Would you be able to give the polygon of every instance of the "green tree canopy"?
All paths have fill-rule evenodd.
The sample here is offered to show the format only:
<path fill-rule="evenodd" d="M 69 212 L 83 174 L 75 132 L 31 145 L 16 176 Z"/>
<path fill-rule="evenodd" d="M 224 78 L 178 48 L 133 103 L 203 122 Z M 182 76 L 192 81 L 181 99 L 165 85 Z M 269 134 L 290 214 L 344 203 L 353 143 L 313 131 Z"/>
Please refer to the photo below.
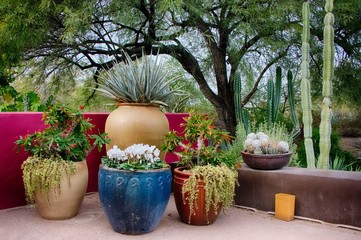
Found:
<path fill-rule="evenodd" d="M 132 56 L 140 56 L 143 48 L 148 55 L 158 53 L 168 55 L 176 59 L 182 68 L 194 78 L 203 94 L 216 109 L 221 127 L 234 135 L 236 123 L 233 98 L 233 82 L 237 75 L 246 80 L 249 74 L 241 70 L 251 66 L 252 85 L 243 95 L 242 105 L 248 104 L 268 70 L 281 59 L 292 59 L 289 63 L 299 63 L 298 49 L 300 44 L 299 27 L 302 2 L 295 0 L 281 0 L 275 1 L 253 0 L 246 1 L 230 0 L 207 1 L 201 0 L 130 0 L 126 1 L 104 0 L 0 0 L 0 51 L 6 61 L 14 62 L 21 61 L 32 61 L 27 74 L 41 71 L 39 77 L 43 79 L 58 76 L 76 69 L 91 71 L 96 82 L 98 73 L 103 69 L 111 68 L 115 61 L 122 61 L 122 49 Z M 322 1 L 313 1 L 315 34 L 321 41 L 323 37 L 318 35 L 317 28 L 322 29 Z M 360 27 L 355 24 L 353 34 L 360 36 Z M 346 0 L 347 3 L 356 3 L 356 0 Z M 340 45 L 340 49 L 347 49 L 345 45 Z M 339 18 L 335 9 L 336 20 Z M 340 35 L 340 40 L 347 37 Z M 352 46 L 357 45 L 353 39 Z M 355 16 L 349 13 L 350 18 Z"/>

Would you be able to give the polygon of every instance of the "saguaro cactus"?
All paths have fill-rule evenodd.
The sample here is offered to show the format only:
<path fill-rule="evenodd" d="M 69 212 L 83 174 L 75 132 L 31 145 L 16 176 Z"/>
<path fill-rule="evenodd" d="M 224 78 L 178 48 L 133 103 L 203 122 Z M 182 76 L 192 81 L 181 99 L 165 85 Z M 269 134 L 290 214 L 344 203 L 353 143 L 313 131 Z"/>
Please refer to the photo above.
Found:
<path fill-rule="evenodd" d="M 309 168 L 315 168 L 315 158 L 312 137 L 312 115 L 311 111 L 312 109 L 312 105 L 310 89 L 310 84 L 309 77 L 310 79 L 309 64 L 309 51 L 310 21 L 310 16 L 309 5 L 307 1 L 304 1 L 302 9 L 303 22 L 302 45 L 302 54 L 301 77 L 301 98 L 303 115 L 303 119 L 304 129 L 303 128 L 304 136 L 304 140 L 306 152 L 307 166 Z"/>
<path fill-rule="evenodd" d="M 323 92 L 322 90 L 323 98 L 321 115 L 320 132 L 320 154 L 317 165 L 318 168 L 328 169 L 329 165 L 329 156 L 331 145 L 331 122 L 332 112 L 331 107 L 332 85 L 331 81 L 333 77 L 334 57 L 334 31 L 333 27 L 334 21 L 334 15 L 332 14 L 333 6 L 333 0 L 326 0 L 325 8 L 326 14 L 324 18 L 324 38 L 323 59 L 324 63 L 323 70 Z"/>

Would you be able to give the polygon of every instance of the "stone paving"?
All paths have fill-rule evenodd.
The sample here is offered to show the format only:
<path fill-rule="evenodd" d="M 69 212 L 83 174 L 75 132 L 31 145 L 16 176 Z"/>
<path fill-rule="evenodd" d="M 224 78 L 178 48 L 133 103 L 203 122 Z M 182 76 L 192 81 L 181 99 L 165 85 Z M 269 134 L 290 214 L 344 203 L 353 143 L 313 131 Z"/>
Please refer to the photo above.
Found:
<path fill-rule="evenodd" d="M 5 240 L 70 240 L 74 239 L 79 240 L 92 240 L 135 239 L 158 240 L 167 239 L 178 240 L 200 240 L 204 239 L 221 240 L 271 240 L 275 239 L 298 240 L 361 240 L 361 229 L 340 227 L 330 224 L 325 224 L 298 219 L 288 222 L 282 221 L 275 218 L 272 214 L 233 207 L 227 211 L 227 215 L 221 214 L 217 220 L 213 225 L 205 226 L 193 226 L 182 223 L 179 219 L 175 206 L 173 196 L 171 196 L 167 209 L 158 227 L 152 232 L 147 234 L 136 236 L 125 235 L 114 232 L 111 228 L 101 207 L 97 192 L 86 195 L 78 216 L 71 219 L 60 221 L 43 220 L 38 213 L 27 206 L 4 210 L 0 210 L 0 239 Z"/>

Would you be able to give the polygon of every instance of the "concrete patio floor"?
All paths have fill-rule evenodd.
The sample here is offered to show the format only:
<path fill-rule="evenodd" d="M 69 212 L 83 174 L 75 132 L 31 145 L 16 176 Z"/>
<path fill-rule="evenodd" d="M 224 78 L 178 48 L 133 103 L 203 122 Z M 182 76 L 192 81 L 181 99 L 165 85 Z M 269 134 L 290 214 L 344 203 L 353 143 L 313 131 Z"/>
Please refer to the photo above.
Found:
<path fill-rule="evenodd" d="M 239 208 L 232 208 L 227 211 L 227 215 L 221 214 L 217 220 L 213 225 L 205 226 L 193 226 L 182 223 L 179 219 L 175 206 L 173 196 L 171 196 L 167 209 L 158 227 L 152 232 L 144 235 L 132 236 L 117 233 L 112 230 L 101 207 L 97 193 L 92 193 L 86 195 L 78 216 L 68 220 L 59 221 L 43 220 L 40 215 L 27 206 L 3 210 L 0 211 L 0 239 L 5 240 L 60 240 L 64 239 L 89 240 L 95 240 L 132 239 L 163 240 L 161 239 L 184 240 L 202 239 L 223 240 L 234 240 L 238 239 L 251 240 L 256 240 L 260 239 L 265 240 L 281 239 L 294 240 L 361 240 L 361 229 L 340 227 L 332 224 L 324 224 L 306 220 L 296 219 L 290 222 L 287 222 L 276 219 L 272 214 Z"/>

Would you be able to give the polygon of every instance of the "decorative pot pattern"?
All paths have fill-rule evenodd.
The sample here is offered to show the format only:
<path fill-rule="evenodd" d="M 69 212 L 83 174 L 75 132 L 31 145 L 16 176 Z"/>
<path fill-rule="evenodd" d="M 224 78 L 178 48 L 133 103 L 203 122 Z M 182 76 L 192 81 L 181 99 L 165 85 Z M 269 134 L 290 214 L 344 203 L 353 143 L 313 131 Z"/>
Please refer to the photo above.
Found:
<path fill-rule="evenodd" d="M 160 221 L 166 209 L 170 197 L 172 176 L 170 168 L 143 171 L 133 171 L 120 170 L 109 168 L 100 164 L 99 177 L 99 195 L 101 203 L 110 224 L 114 231 L 125 234 L 136 235 L 147 233 L 153 231 Z"/>
<path fill-rule="evenodd" d="M 276 170 L 281 168 L 287 165 L 289 161 L 292 154 L 292 152 L 287 153 L 283 154 L 251 154 L 245 151 L 241 152 L 244 162 L 251 168 L 261 170 Z"/>
<path fill-rule="evenodd" d="M 35 191 L 35 199 L 37 208 L 40 214 L 44 219 L 55 220 L 62 220 L 71 218 L 77 215 L 81 204 L 85 195 L 88 183 L 88 171 L 86 159 L 82 161 L 75 163 L 77 170 L 75 174 L 69 177 L 65 171 L 61 180 L 59 189 L 51 189 L 47 192 L 43 193 L 39 191 Z"/>
<path fill-rule="evenodd" d="M 222 209 L 221 205 L 215 210 L 213 206 L 211 206 L 209 212 L 206 212 L 206 208 L 204 182 L 201 180 L 198 181 L 198 201 L 194 204 L 194 208 L 195 213 L 190 216 L 190 207 L 187 201 L 184 203 L 182 192 L 182 188 L 184 183 L 191 175 L 190 173 L 184 172 L 182 167 L 174 168 L 174 174 L 173 187 L 174 197 L 178 213 L 182 221 L 183 222 L 192 225 L 209 225 L 214 223 L 219 215 Z M 187 197 L 187 194 L 184 195 Z"/>
<path fill-rule="evenodd" d="M 147 104 L 140 104 L 134 103 L 130 104 L 119 104 L 118 108 L 109 114 L 105 124 L 105 130 L 112 142 L 106 146 L 107 152 L 113 145 L 117 145 L 120 149 L 124 149 L 129 146 L 140 143 L 154 145 L 159 149 L 162 144 L 164 135 L 169 132 L 169 124 L 165 114 L 161 112 L 158 106 Z"/>

